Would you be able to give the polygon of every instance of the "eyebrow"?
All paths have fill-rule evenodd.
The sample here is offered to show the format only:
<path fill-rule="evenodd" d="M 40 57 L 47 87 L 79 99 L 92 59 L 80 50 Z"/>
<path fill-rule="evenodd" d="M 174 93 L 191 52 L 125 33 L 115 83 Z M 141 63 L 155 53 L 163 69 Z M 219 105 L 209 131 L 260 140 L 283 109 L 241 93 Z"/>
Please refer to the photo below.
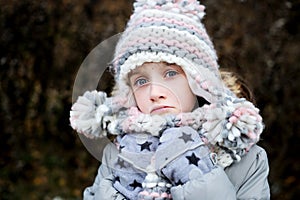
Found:
<path fill-rule="evenodd" d="M 131 70 L 128 74 L 128 78 L 130 78 L 132 76 L 143 73 L 143 70 L 138 68 L 143 67 L 141 66 L 143 65 L 139 66 Z"/>
<path fill-rule="evenodd" d="M 131 77 L 133 77 L 133 76 L 138 74 L 141 72 L 137 71 L 132 71 L 130 72 L 129 72 L 127 76 L 128 77 L 127 81 L 128 79 L 128 83 L 131 87 L 132 85 Z"/>
<path fill-rule="evenodd" d="M 141 72 L 135 71 L 130 71 L 128 74 L 128 78 L 130 78 L 130 77 L 139 73 Z"/>

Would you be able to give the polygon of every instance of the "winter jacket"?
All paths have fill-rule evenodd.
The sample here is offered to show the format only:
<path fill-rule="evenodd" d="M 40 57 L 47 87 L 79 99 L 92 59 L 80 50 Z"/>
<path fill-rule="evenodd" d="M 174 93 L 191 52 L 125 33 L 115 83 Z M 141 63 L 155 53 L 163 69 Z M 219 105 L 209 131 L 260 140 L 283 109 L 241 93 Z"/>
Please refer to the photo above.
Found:
<path fill-rule="evenodd" d="M 200 199 L 207 200 L 220 200 L 218 199 L 231 200 L 237 199 L 246 200 L 265 200 L 270 199 L 270 191 L 267 178 L 268 177 L 269 169 L 267 155 L 264 149 L 256 145 L 254 145 L 242 159 L 241 161 L 233 164 L 223 170 L 221 167 L 219 167 L 207 174 L 203 175 L 197 171 L 190 172 L 190 181 L 182 185 L 176 186 L 171 189 L 172 198 L 175 200 L 196 200 Z M 112 169 L 108 166 L 112 166 L 117 157 L 118 151 L 114 145 L 111 143 L 106 146 L 103 156 L 102 163 L 98 170 L 98 173 L 92 186 L 85 188 L 83 196 L 85 200 L 115 200 L 126 199 L 123 195 L 118 192 L 112 185 L 114 178 L 112 174 Z"/>

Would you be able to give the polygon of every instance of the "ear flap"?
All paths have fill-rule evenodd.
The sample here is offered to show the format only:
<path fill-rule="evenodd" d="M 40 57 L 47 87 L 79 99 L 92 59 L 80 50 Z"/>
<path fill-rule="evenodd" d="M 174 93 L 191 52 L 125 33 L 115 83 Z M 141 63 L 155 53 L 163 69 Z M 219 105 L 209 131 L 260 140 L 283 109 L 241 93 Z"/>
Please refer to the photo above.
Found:
<path fill-rule="evenodd" d="M 136 106 L 136 102 L 134 97 L 133 92 L 129 85 L 125 84 L 128 82 L 126 81 L 117 81 L 113 89 L 112 96 L 115 100 L 115 101 L 119 102 L 120 105 L 125 108 L 128 108 Z"/>
<path fill-rule="evenodd" d="M 203 98 L 210 103 L 218 102 L 219 101 L 226 96 L 231 95 L 235 96 L 231 92 L 229 95 L 229 90 L 223 83 L 223 82 L 220 77 L 208 69 L 204 67 L 197 67 L 197 71 L 193 73 L 191 73 L 189 69 L 187 67 L 183 67 L 184 70 L 186 74 L 189 84 L 190 87 L 193 93 L 198 96 Z"/>

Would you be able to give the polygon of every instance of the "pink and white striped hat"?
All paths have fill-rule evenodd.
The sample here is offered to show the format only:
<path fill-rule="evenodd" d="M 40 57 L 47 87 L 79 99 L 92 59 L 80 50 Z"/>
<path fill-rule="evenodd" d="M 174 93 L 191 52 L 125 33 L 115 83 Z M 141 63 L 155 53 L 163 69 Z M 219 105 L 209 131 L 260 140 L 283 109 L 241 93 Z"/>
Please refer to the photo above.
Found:
<path fill-rule="evenodd" d="M 117 44 L 112 67 L 115 72 L 116 88 L 116 95 L 128 99 L 126 107 L 134 106 L 134 102 L 130 100 L 132 92 L 128 85 L 128 73 L 132 70 L 146 62 L 164 62 L 177 64 L 182 67 L 186 74 L 189 82 L 190 87 L 194 94 L 205 98 L 208 102 L 213 103 L 228 95 L 233 95 L 222 83 L 219 73 L 216 52 L 203 24 L 202 20 L 205 14 L 205 7 L 196 0 L 136 0 L 134 4 L 134 12 L 131 17 L 123 34 Z"/>

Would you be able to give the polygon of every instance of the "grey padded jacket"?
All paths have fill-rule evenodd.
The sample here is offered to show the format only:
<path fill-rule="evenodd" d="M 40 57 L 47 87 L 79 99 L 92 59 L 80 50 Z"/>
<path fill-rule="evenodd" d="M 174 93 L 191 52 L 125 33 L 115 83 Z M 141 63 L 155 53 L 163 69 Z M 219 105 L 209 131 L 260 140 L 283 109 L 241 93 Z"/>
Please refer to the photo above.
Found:
<path fill-rule="evenodd" d="M 237 199 L 244 200 L 266 200 L 270 199 L 270 192 L 268 180 L 269 169 L 267 155 L 264 149 L 256 145 L 250 149 L 250 150 L 242 159 L 240 162 L 231 165 L 224 170 L 219 167 L 207 174 L 202 175 L 197 170 L 190 172 L 190 181 L 183 185 L 172 187 L 171 192 L 173 200 L 223 200 L 233 200 Z M 98 168 L 98 173 L 92 186 L 88 187 L 84 190 L 83 196 L 84 200 L 122 200 L 126 199 L 123 195 L 116 191 L 112 185 L 114 179 L 110 167 L 117 157 L 118 151 L 114 145 L 111 143 L 105 147 L 102 161 L 102 165 Z"/>

